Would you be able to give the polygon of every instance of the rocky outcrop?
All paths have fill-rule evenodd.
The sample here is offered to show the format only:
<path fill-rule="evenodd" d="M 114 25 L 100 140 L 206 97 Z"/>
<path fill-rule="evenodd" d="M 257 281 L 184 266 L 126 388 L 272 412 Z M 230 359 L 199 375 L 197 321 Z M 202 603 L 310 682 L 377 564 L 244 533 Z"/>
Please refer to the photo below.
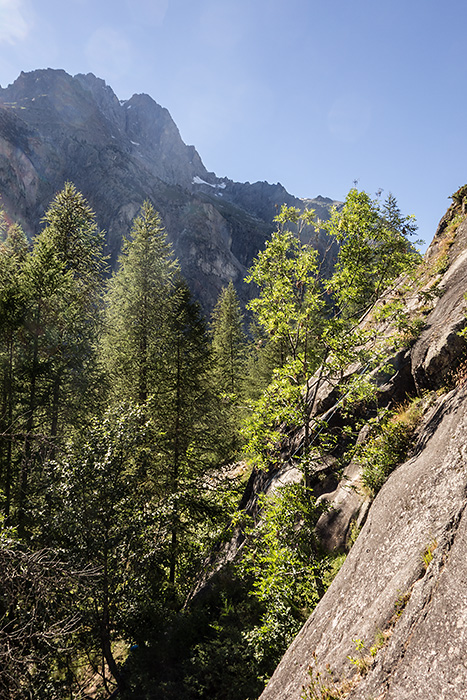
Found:
<path fill-rule="evenodd" d="M 99 226 L 106 232 L 107 250 L 114 267 L 124 237 L 128 236 L 132 220 L 145 199 L 149 199 L 159 212 L 187 282 L 207 312 L 212 308 L 222 287 L 233 281 L 244 303 L 253 293 L 243 282 L 248 267 L 274 229 L 273 218 L 283 203 L 300 207 L 314 205 L 320 218 L 327 218 L 332 201 L 323 197 L 305 202 L 290 195 L 280 184 L 256 183 L 236 183 L 208 172 L 195 148 L 184 143 L 168 111 L 147 95 L 135 95 L 122 103 L 105 82 L 91 74 L 71 76 L 64 71 L 47 69 L 24 73 L 11 85 L 0 90 L 0 196 L 2 205 L 11 220 L 20 222 L 29 236 L 33 237 L 40 228 L 43 215 L 53 197 L 67 181 L 72 181 L 87 199 L 96 213 Z"/>
<path fill-rule="evenodd" d="M 327 663 L 333 671 L 336 685 L 351 688 L 347 698 L 422 698 L 428 687 L 433 691 L 449 687 L 464 692 L 467 681 L 463 640 L 467 633 L 467 595 L 464 589 L 467 565 L 461 553 L 465 551 L 467 519 L 464 513 L 467 493 L 467 474 L 465 470 L 467 423 L 467 393 L 464 388 L 454 390 L 439 399 L 427 415 L 419 435 L 416 455 L 394 472 L 372 505 L 367 521 L 338 576 L 284 657 L 262 696 L 263 700 L 300 698 L 303 686 L 309 685 L 308 668 L 325 670 Z M 364 639 L 366 646 L 365 655 L 375 643 L 379 632 L 387 633 L 389 640 L 369 661 L 370 669 L 361 679 L 356 677 L 357 670 L 348 657 L 358 657 L 353 639 Z M 426 568 L 423 555 L 432 550 L 433 559 Z M 466 697 L 462 693 L 448 697 Z"/>
<path fill-rule="evenodd" d="M 435 276 L 437 294 L 434 308 L 426 320 L 426 324 L 412 350 L 411 357 L 414 378 L 419 391 L 429 388 L 437 388 L 445 382 L 464 349 L 464 342 L 458 333 L 465 325 L 467 304 L 465 297 L 467 286 L 467 220 L 463 219 L 457 227 L 453 226 L 451 231 L 446 230 L 446 221 L 444 217 L 426 256 L 426 264 L 436 269 L 440 267 L 442 271 Z M 456 212 L 453 208 L 450 212 L 452 222 Z"/>
<path fill-rule="evenodd" d="M 404 356 L 410 371 L 395 376 L 392 381 L 402 393 L 405 384 L 431 395 L 410 458 L 394 471 L 371 505 L 358 495 L 358 468 L 351 463 L 347 477 L 334 492 L 325 495 L 334 507 L 320 526 L 329 548 L 343 545 L 350 519 L 367 520 L 337 577 L 283 658 L 262 695 L 260 700 L 321 700 L 329 698 L 356 700 L 417 700 L 424 697 L 459 699 L 466 697 L 467 671 L 464 648 L 467 637 L 467 566 L 465 555 L 467 544 L 467 392 L 464 367 L 465 340 L 458 334 L 465 324 L 465 277 L 467 273 L 467 223 L 457 210 L 450 210 L 426 255 L 425 265 L 411 302 L 414 315 L 424 312 L 424 327 Z"/>

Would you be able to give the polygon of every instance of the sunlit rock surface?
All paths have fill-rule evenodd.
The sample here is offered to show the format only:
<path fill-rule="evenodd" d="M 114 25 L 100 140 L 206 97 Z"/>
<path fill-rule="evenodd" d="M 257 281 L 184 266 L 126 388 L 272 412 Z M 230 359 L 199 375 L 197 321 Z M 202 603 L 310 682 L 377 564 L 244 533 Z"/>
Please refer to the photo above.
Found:
<path fill-rule="evenodd" d="M 459 699 L 466 698 L 467 678 L 466 642 L 467 632 L 467 403 L 465 342 L 458 332 L 465 326 L 467 258 L 467 226 L 465 219 L 448 229 L 455 213 L 451 209 L 443 220 L 426 257 L 426 287 L 436 291 L 423 328 L 407 354 L 411 377 L 402 372 L 398 381 L 413 390 L 432 392 L 410 458 L 393 472 L 368 510 L 365 523 L 339 574 L 281 661 L 260 700 L 299 700 L 308 687 L 308 699 L 320 698 L 319 682 L 328 686 L 331 697 L 353 700 L 417 700 L 425 697 Z M 330 548 L 344 545 L 347 521 L 364 507 L 364 496 L 351 489 L 346 500 L 344 482 L 327 496 L 336 511 L 320 526 Z M 347 476 L 358 483 L 358 472 L 352 468 Z"/>

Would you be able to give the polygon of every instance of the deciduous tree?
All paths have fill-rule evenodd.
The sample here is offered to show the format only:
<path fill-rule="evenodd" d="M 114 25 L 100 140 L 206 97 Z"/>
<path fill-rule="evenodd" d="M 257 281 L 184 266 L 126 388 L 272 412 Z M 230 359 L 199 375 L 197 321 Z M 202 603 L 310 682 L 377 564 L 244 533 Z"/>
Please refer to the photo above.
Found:
<path fill-rule="evenodd" d="M 286 360 L 277 371 L 253 413 L 248 432 L 250 449 L 263 464 L 279 459 L 279 426 L 302 429 L 302 451 L 307 465 L 313 432 L 310 420 L 315 408 L 318 392 L 324 381 L 335 381 L 351 363 L 367 363 L 369 351 L 376 359 L 375 348 L 369 345 L 370 332 L 362 327 L 360 321 L 373 307 L 383 290 L 402 272 L 415 264 L 419 257 L 407 237 L 416 229 L 412 218 L 401 215 L 394 198 L 390 196 L 383 206 L 363 192 L 351 189 L 342 208 L 333 210 L 330 221 L 323 224 L 313 220 L 313 212 L 284 207 L 277 219 L 279 229 L 254 262 L 247 279 L 258 286 L 260 295 L 249 304 L 261 326 L 273 337 L 286 344 Z M 327 234 L 339 244 L 338 258 L 332 276 L 326 280 L 320 275 L 317 254 L 309 244 L 303 245 L 299 239 L 302 226 L 325 227 Z M 291 223 L 299 232 L 298 236 L 289 229 Z"/>

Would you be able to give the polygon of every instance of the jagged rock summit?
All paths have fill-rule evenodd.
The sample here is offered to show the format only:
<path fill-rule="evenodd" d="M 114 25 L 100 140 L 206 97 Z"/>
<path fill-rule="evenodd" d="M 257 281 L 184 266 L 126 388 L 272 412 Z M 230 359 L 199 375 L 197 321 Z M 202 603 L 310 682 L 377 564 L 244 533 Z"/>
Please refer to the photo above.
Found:
<path fill-rule="evenodd" d="M 138 94 L 121 102 L 107 84 L 92 74 L 71 76 L 62 70 L 45 69 L 21 74 L 14 83 L 0 90 L 0 194 L 2 205 L 11 219 L 20 222 L 31 238 L 40 228 L 40 222 L 51 200 L 67 181 L 72 181 L 87 199 L 96 213 L 99 226 L 105 230 L 111 263 L 115 265 L 123 236 L 127 236 L 133 219 L 145 199 L 149 199 L 159 212 L 189 285 L 208 311 L 212 307 L 222 287 L 232 279 L 244 301 L 250 294 L 242 282 L 247 268 L 274 228 L 272 221 L 278 207 L 285 204 L 303 207 L 305 202 L 290 195 L 280 184 L 256 183 L 236 183 L 207 171 L 194 147 L 186 145 L 168 111 L 146 94 Z M 320 197 L 307 203 L 315 208 L 320 218 L 325 218 L 333 201 Z"/>
<path fill-rule="evenodd" d="M 419 299 L 431 293 L 432 307 L 426 314 L 423 328 L 404 356 L 410 372 L 401 374 L 398 380 L 429 398 L 410 458 L 393 472 L 370 507 L 365 523 L 340 572 L 286 653 L 261 696 L 261 700 L 421 700 L 426 697 L 461 700 L 467 697 L 467 659 L 465 651 L 467 636 L 467 455 L 467 404 L 465 342 L 458 334 L 466 325 L 467 221 L 464 215 L 451 208 L 441 223 L 425 258 L 426 274 Z"/>

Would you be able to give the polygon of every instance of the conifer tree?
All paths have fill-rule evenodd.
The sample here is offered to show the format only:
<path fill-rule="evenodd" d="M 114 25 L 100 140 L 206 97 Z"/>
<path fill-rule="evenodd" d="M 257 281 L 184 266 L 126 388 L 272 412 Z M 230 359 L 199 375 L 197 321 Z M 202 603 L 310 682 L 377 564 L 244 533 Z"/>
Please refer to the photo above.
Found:
<path fill-rule="evenodd" d="M 222 400 L 222 418 L 227 440 L 226 446 L 233 460 L 241 444 L 240 430 L 244 414 L 244 398 L 246 394 L 246 370 L 248 358 L 248 345 L 246 335 L 243 328 L 243 316 L 238 297 L 232 282 L 221 291 L 212 315 L 210 327 L 211 343 L 213 359 L 213 377 L 216 390 L 220 393 Z"/>
<path fill-rule="evenodd" d="M 144 405 L 149 396 L 158 392 L 160 366 L 166 353 L 171 351 L 168 345 L 167 330 L 171 294 L 178 265 L 174 259 L 159 216 L 147 200 L 143 205 L 139 216 L 134 220 L 129 240 L 125 241 L 119 260 L 119 267 L 109 284 L 107 294 L 107 307 L 103 347 L 104 361 L 108 370 L 114 396 Z"/>
<path fill-rule="evenodd" d="M 26 304 L 26 295 L 22 273 L 24 262 L 28 254 L 28 245 L 26 237 L 21 228 L 14 224 L 7 228 L 2 218 L 1 225 L 4 240 L 0 244 L 0 371 L 1 393 L 0 434 L 0 484 L 4 491 L 4 514 L 9 521 L 13 479 L 13 443 L 19 439 L 18 432 L 21 428 L 17 424 L 20 419 L 19 410 L 21 347 L 21 330 L 24 320 Z"/>
<path fill-rule="evenodd" d="M 232 281 L 221 292 L 212 314 L 211 325 L 212 344 L 214 367 L 217 383 L 222 391 L 238 398 L 241 394 L 245 367 L 246 337 L 243 327 L 243 318 L 238 297 Z"/>
<path fill-rule="evenodd" d="M 164 389 L 156 400 L 156 418 L 158 425 L 158 439 L 161 458 L 160 473 L 166 473 L 166 494 L 169 511 L 170 532 L 168 541 L 169 581 L 172 586 L 178 581 L 183 559 L 188 566 L 185 570 L 185 576 L 189 571 L 190 551 L 197 538 L 197 530 L 216 508 L 212 490 L 208 483 L 218 465 L 222 432 L 222 428 L 214 428 L 217 403 L 212 389 L 210 351 L 205 323 L 199 305 L 191 300 L 191 295 L 184 281 L 179 279 L 173 293 L 172 301 L 173 305 L 169 328 L 171 352 L 166 356 L 161 377 L 161 383 Z"/>
<path fill-rule="evenodd" d="M 65 430 L 84 420 L 94 401 L 99 384 L 96 363 L 97 339 L 100 327 L 100 310 L 102 277 L 104 266 L 102 234 L 98 231 L 94 215 L 83 197 L 72 184 L 67 183 L 62 191 L 54 198 L 44 218 L 45 227 L 35 239 L 32 254 L 27 257 L 22 268 L 27 300 L 24 323 L 24 333 L 22 409 L 24 417 L 24 442 L 22 451 L 17 516 L 18 522 L 23 523 L 34 465 L 53 454 L 58 440 Z"/>
<path fill-rule="evenodd" d="M 63 190 L 56 195 L 44 217 L 45 227 L 35 242 L 34 251 L 40 253 L 42 248 L 53 251 L 53 262 L 61 272 L 61 305 L 56 306 L 54 317 L 54 335 L 53 360 L 50 367 L 52 376 L 51 380 L 50 435 L 54 439 L 60 430 L 60 419 L 69 420 L 72 414 L 79 412 L 87 395 L 93 391 L 92 380 L 95 376 L 97 341 L 101 326 L 101 300 L 105 262 L 103 254 L 103 233 L 98 229 L 94 214 L 83 197 L 71 183 L 66 183 Z"/>
<path fill-rule="evenodd" d="M 216 400 L 211 374 L 211 356 L 206 327 L 198 304 L 193 301 L 186 285 L 179 274 L 158 215 L 147 201 L 132 226 L 131 237 L 124 245 L 118 268 L 108 286 L 105 331 L 102 347 L 114 401 L 125 401 L 140 408 L 145 435 L 140 454 L 141 473 L 145 475 L 147 497 L 155 505 L 160 518 L 159 541 L 164 554 L 165 582 L 161 580 L 161 586 L 169 585 L 173 605 L 182 584 L 187 585 L 199 556 L 200 538 L 207 534 L 206 518 L 217 515 L 218 507 L 214 494 L 212 474 L 220 459 L 222 429 L 214 429 Z"/>

